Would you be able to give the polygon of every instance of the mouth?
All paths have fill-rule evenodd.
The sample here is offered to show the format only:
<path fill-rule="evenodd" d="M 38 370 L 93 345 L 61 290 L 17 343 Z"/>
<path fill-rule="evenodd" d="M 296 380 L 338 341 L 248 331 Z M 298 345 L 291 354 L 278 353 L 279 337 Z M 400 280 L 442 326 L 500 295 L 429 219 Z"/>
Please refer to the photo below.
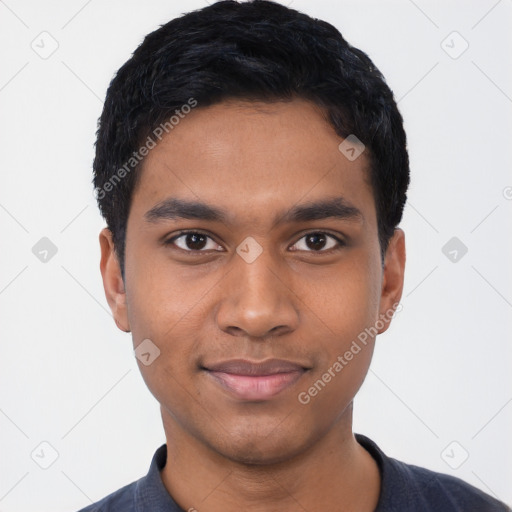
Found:
<path fill-rule="evenodd" d="M 239 359 L 234 359 L 202 367 L 213 380 L 237 399 L 249 401 L 264 401 L 269 399 L 295 384 L 308 369 L 296 363 L 284 360 L 272 359 L 256 362 Z"/>

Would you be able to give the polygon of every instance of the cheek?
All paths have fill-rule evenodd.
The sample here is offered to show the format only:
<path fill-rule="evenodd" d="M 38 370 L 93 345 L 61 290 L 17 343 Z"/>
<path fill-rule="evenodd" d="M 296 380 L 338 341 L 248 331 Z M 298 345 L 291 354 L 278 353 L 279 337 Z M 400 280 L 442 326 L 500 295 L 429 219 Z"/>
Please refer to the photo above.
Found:
<path fill-rule="evenodd" d="M 362 384 L 369 368 L 374 348 L 374 338 L 371 329 L 378 314 L 379 298 L 378 274 L 373 267 L 360 258 L 359 263 L 354 263 L 332 277 L 328 285 L 322 288 L 322 300 L 315 301 L 314 313 L 322 320 L 317 322 L 319 326 L 315 339 L 318 351 L 318 364 L 302 387 L 297 397 L 299 403 L 306 407 L 311 407 L 312 417 L 319 426 L 334 421 L 350 403 Z"/>
<path fill-rule="evenodd" d="M 162 250 L 147 250 L 140 247 L 132 249 L 127 264 L 126 278 L 127 282 L 127 297 L 129 318 L 135 344 L 146 338 L 158 340 L 162 343 L 171 339 L 175 342 L 179 342 L 182 338 L 175 335 L 176 331 L 188 331 L 183 326 L 189 326 L 188 333 L 192 336 L 195 331 L 194 326 L 189 323 L 204 307 L 204 303 L 208 296 L 208 292 L 214 287 L 218 277 L 200 270 L 196 267 L 182 267 L 171 263 Z"/>
<path fill-rule="evenodd" d="M 317 328 L 329 341 L 330 346 L 333 339 L 340 339 L 339 349 L 343 348 L 343 343 L 359 334 L 363 330 L 374 323 L 379 311 L 380 287 L 380 276 L 372 255 L 361 252 L 357 257 L 348 258 L 337 266 L 312 274 L 302 274 L 297 278 L 296 287 L 301 291 L 296 294 L 301 297 L 306 307 L 304 311 L 310 315 Z"/>
<path fill-rule="evenodd" d="M 204 294 L 212 285 L 206 288 L 193 281 L 185 280 L 175 272 L 169 272 L 165 265 L 151 265 L 148 261 L 138 269 L 132 266 L 132 271 L 127 276 L 127 293 L 128 313 L 132 335 L 134 350 L 145 340 L 149 339 L 156 348 L 152 348 L 158 356 L 148 366 L 142 358 L 137 361 L 144 381 L 157 400 L 162 403 L 174 402 L 184 408 L 184 394 L 194 395 L 195 391 L 191 379 L 191 373 L 197 352 L 198 328 L 208 297 Z"/>
<path fill-rule="evenodd" d="M 157 357 L 147 366 L 142 358 L 137 361 L 142 376 L 149 390 L 162 405 L 173 411 L 177 411 L 186 417 L 195 399 L 199 393 L 195 386 L 194 375 L 198 340 L 198 320 L 202 307 L 201 296 L 205 294 L 189 290 L 180 291 L 174 280 L 159 280 L 154 282 L 148 281 L 141 283 L 134 297 L 132 297 L 130 312 L 134 350 L 142 341 L 149 338 L 156 348 Z"/>
<path fill-rule="evenodd" d="M 316 429 L 321 429 L 336 422 L 344 413 L 364 381 L 370 364 L 373 351 L 373 342 L 366 345 L 359 343 L 357 347 L 351 344 L 333 358 L 329 364 L 321 368 L 302 386 L 297 395 L 297 401 L 303 409 L 303 416 L 313 423 Z"/>
<path fill-rule="evenodd" d="M 378 266 L 371 255 L 361 254 L 359 258 L 354 258 L 339 267 L 337 272 L 331 272 L 328 280 L 316 280 L 316 287 L 312 293 L 310 288 L 309 302 L 311 306 L 311 316 L 317 353 L 317 366 L 301 390 L 304 394 L 298 397 L 300 404 L 310 403 L 317 411 L 320 417 L 329 417 L 336 414 L 348 405 L 364 380 L 373 355 L 374 339 L 371 329 L 378 315 L 380 291 Z M 332 412 L 327 410 L 332 407 Z"/>

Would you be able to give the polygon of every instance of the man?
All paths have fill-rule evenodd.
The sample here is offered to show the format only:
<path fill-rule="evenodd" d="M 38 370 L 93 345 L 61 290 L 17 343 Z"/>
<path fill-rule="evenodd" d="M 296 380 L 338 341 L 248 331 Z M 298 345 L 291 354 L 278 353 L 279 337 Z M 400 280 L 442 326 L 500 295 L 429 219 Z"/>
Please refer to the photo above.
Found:
<path fill-rule="evenodd" d="M 405 263 L 405 235 L 399 227 L 409 181 L 409 164 L 401 115 L 381 74 L 363 52 L 350 46 L 333 26 L 269 1 L 220 2 L 173 20 L 149 35 L 111 82 L 98 128 L 94 176 L 98 203 L 108 226 L 100 234 L 102 275 L 106 295 L 118 328 L 131 333 L 142 376 L 160 405 L 167 443 L 156 451 L 148 475 L 83 510 L 90 511 L 373 511 L 499 511 L 509 508 L 458 479 L 396 461 L 386 456 L 370 439 L 352 432 L 352 402 L 368 371 L 376 337 L 388 327 L 401 298 Z"/>

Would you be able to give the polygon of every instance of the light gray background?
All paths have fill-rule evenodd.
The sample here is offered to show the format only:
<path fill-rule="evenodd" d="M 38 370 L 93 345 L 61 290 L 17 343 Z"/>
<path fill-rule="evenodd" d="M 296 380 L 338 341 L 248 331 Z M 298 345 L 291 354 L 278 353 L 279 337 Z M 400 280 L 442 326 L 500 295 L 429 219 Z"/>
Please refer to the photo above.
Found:
<path fill-rule="evenodd" d="M 154 450 L 164 441 L 158 406 L 142 382 L 131 347 L 131 337 L 116 328 L 105 300 L 100 276 L 98 233 L 104 224 L 97 210 L 90 183 L 96 125 L 109 81 L 146 34 L 182 12 L 205 6 L 205 1 L 166 1 L 104 0 L 40 1 L 0 0 L 0 140 L 2 145 L 0 203 L 1 242 L 0 261 L 1 354 L 0 359 L 0 511 L 73 511 L 146 474 Z M 407 234 L 408 258 L 403 305 L 390 330 L 379 338 L 371 370 L 355 404 L 355 430 L 373 438 L 388 454 L 402 460 L 457 476 L 512 505 L 512 392 L 511 359 L 512 267 L 512 182 L 511 167 L 512 103 L 511 40 L 512 0 L 396 1 L 282 0 L 288 5 L 335 24 L 352 44 L 368 53 L 395 92 L 408 134 L 413 182 L 402 226 Z M 31 250 L 42 237 L 50 238 L 58 252 L 44 263 Z M 469 249 L 454 263 L 441 250 L 455 236 Z M 53 449 L 59 456 L 47 470 L 40 467 L 53 461 Z M 58 43 L 55 53 L 41 58 Z"/>

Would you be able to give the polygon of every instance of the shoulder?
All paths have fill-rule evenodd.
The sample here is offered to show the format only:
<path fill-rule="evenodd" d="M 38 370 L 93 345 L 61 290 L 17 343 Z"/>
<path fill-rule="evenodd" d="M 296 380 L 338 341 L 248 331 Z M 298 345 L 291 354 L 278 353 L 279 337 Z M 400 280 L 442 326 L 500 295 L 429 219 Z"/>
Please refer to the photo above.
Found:
<path fill-rule="evenodd" d="M 378 464 L 381 474 L 381 494 L 376 512 L 385 512 L 411 510 L 418 512 L 461 512 L 465 511 L 480 512 L 512 512 L 510 508 L 500 501 L 458 478 L 399 461 L 385 455 L 373 441 L 362 435 L 356 434 L 357 441 L 372 455 Z"/>
<path fill-rule="evenodd" d="M 436 472 L 420 467 L 404 463 L 393 459 L 388 460 L 402 476 L 401 481 L 406 483 L 404 490 L 404 498 L 416 507 L 422 506 L 422 510 L 431 510 L 453 512 L 470 510 L 476 512 L 510 512 L 510 508 L 500 501 L 462 480 L 453 476 Z M 392 487 L 397 491 L 396 485 Z"/>

